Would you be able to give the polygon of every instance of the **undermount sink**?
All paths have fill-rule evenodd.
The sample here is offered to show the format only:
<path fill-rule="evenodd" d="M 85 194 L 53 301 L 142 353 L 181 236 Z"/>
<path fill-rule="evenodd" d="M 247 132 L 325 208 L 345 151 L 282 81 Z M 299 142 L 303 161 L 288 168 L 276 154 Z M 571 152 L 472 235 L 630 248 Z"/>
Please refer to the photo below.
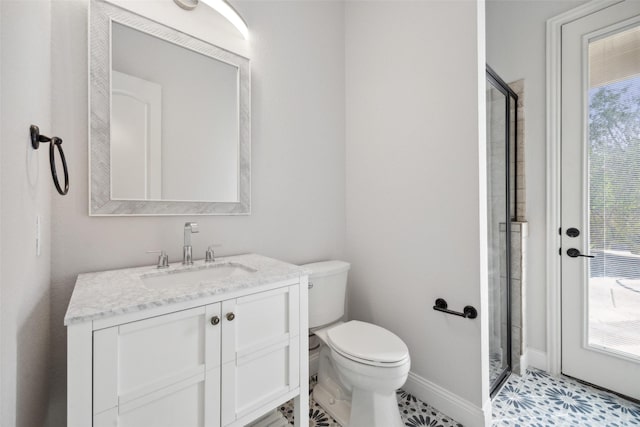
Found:
<path fill-rule="evenodd" d="M 248 275 L 256 272 L 256 270 L 238 263 L 225 263 L 223 264 L 218 264 L 201 266 L 165 272 L 159 272 L 143 275 L 141 278 L 145 286 L 149 288 L 156 289 L 168 288 L 185 285 L 213 284 L 217 281 L 224 279 Z"/>

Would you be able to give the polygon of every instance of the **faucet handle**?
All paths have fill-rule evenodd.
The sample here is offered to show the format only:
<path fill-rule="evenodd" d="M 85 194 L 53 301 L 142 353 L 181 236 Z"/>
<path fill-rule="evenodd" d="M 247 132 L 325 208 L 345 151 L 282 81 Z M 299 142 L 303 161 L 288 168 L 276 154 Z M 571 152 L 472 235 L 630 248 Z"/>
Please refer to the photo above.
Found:
<path fill-rule="evenodd" d="M 187 228 L 189 228 L 191 233 L 197 233 L 199 232 L 199 228 L 198 223 L 194 222 L 186 222 L 184 227 Z"/>
<path fill-rule="evenodd" d="M 222 245 L 217 244 L 215 245 L 210 245 L 206 251 L 205 256 L 205 262 L 214 262 L 215 260 L 214 246 L 215 247 L 219 247 Z"/>
<path fill-rule="evenodd" d="M 163 250 L 155 250 L 151 251 L 147 251 L 147 253 L 158 253 L 160 254 L 158 258 L 157 268 L 159 269 L 164 268 L 168 268 L 169 266 L 168 256 L 166 252 Z"/>

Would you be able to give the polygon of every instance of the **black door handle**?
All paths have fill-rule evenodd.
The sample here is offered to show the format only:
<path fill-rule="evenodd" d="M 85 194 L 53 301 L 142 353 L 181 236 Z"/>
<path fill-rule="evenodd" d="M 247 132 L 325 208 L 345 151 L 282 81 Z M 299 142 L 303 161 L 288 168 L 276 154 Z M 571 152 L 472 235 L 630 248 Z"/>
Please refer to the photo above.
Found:
<path fill-rule="evenodd" d="M 567 236 L 574 238 L 579 236 L 580 235 L 580 231 L 576 228 L 574 227 L 568 228 L 566 232 Z"/>
<path fill-rule="evenodd" d="M 594 256 L 592 255 L 587 255 L 581 254 L 581 253 L 578 249 L 574 248 L 570 248 L 566 251 L 568 256 L 573 258 L 580 257 L 594 258 Z"/>

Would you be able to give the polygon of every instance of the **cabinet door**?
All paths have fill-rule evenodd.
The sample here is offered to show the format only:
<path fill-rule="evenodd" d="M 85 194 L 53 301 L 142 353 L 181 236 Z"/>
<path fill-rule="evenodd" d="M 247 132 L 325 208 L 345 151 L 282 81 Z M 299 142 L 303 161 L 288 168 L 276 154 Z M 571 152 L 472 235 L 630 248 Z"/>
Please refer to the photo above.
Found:
<path fill-rule="evenodd" d="M 94 424 L 102 426 L 134 427 L 153 426 L 215 427 L 220 425 L 219 396 L 220 372 L 220 323 L 210 322 L 213 316 L 221 317 L 219 303 L 100 330 L 94 332 L 94 347 L 93 400 Z"/>
<path fill-rule="evenodd" d="M 299 383 L 299 287 L 294 285 L 222 302 L 222 426 L 227 425 L 298 387 Z"/>

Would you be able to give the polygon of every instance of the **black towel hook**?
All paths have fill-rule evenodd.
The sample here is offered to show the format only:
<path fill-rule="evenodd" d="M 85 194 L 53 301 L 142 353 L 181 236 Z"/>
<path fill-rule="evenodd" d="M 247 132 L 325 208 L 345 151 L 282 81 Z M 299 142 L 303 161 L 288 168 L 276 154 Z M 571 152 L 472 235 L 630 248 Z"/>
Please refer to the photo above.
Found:
<path fill-rule="evenodd" d="M 61 145 L 63 141 L 58 137 L 49 137 L 40 134 L 39 128 L 35 125 L 31 125 L 30 128 L 31 144 L 33 148 L 37 150 L 41 143 L 48 142 L 50 143 L 49 150 L 49 157 L 52 176 L 55 186 L 59 194 L 66 195 L 69 189 L 69 182 L 68 169 L 64 152 Z M 64 185 L 64 191 L 61 187 L 58 178 L 55 163 L 55 148 L 57 148 L 62 162 L 65 182 Z"/>

